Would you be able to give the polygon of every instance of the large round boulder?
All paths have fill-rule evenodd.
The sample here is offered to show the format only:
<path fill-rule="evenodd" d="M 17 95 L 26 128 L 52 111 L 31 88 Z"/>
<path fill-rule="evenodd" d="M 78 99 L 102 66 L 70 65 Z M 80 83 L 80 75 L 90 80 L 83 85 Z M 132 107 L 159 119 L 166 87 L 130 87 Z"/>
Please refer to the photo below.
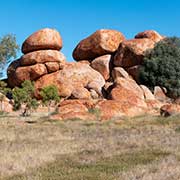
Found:
<path fill-rule="evenodd" d="M 42 50 L 50 49 L 55 50 L 60 50 L 62 47 L 62 39 L 59 33 L 59 32 L 54 29 L 44 28 L 46 29 L 42 29 L 34 33 L 25 40 L 22 46 L 22 52 L 25 54 L 33 51 Z"/>
<path fill-rule="evenodd" d="M 56 50 L 38 50 L 40 51 L 36 51 L 28 53 L 22 56 L 20 60 L 21 66 L 26 66 L 33 65 L 37 63 L 55 62 L 57 62 L 63 65 L 64 63 L 65 65 L 66 58 L 63 53 L 60 52 Z"/>
<path fill-rule="evenodd" d="M 76 47 L 73 52 L 73 58 L 78 61 L 83 60 L 87 60 L 91 61 L 97 57 L 115 52 L 117 50 L 120 43 L 125 40 L 125 38 L 122 33 L 115 30 L 110 30 L 102 29 L 97 31 L 85 39 L 81 41 L 80 42 Z"/>
<path fill-rule="evenodd" d="M 155 43 L 151 39 L 145 38 L 141 39 L 135 39 L 124 41 L 121 43 L 114 58 L 114 65 L 126 68 L 131 67 L 133 66 L 142 64 L 144 56 L 147 50 L 154 48 Z"/>

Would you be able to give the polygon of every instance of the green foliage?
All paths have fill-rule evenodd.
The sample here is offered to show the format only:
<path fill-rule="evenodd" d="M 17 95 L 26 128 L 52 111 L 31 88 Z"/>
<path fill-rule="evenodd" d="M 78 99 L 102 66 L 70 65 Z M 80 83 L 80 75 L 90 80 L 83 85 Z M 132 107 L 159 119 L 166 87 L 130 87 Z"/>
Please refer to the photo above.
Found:
<path fill-rule="evenodd" d="M 25 109 L 23 113 L 24 114 L 28 113 L 26 112 L 32 109 L 36 109 L 38 105 L 37 101 L 34 97 L 34 85 L 31 81 L 27 80 L 22 83 L 22 87 L 20 89 L 19 87 L 15 87 L 12 92 L 13 97 L 14 101 L 14 109 L 16 110 L 20 109 L 23 104 L 25 105 Z"/>
<path fill-rule="evenodd" d="M 0 39 L 0 67 L 1 71 L 0 75 L 2 75 L 2 71 L 4 67 L 5 64 L 10 62 L 11 58 L 16 58 L 16 54 L 18 49 L 19 49 L 19 47 L 16 42 L 16 37 L 14 35 L 10 34 L 6 35 L 1 38 Z"/>
<path fill-rule="evenodd" d="M 48 85 L 50 86 L 47 86 L 43 88 L 42 89 L 40 92 L 41 97 L 42 95 L 42 100 L 43 104 L 47 105 L 51 105 L 52 102 L 57 103 L 59 102 L 60 98 L 58 94 L 58 90 L 56 86 L 52 85 Z"/>
<path fill-rule="evenodd" d="M 56 104 L 60 101 L 60 98 L 58 94 L 58 90 L 56 86 L 52 85 L 48 85 L 50 86 L 47 86 L 41 89 L 43 90 L 40 91 L 40 95 L 42 96 L 42 101 L 44 105 L 48 107 L 48 117 L 50 114 L 50 107 L 53 103 Z"/>
<path fill-rule="evenodd" d="M 148 51 L 144 59 L 144 62 L 142 67 L 140 70 L 139 78 L 141 83 L 146 85 L 151 88 L 155 86 L 159 86 L 164 87 L 167 89 L 169 97 L 176 98 L 180 96 L 180 39 L 175 37 L 172 38 L 167 38 L 163 41 L 157 43 L 154 49 L 150 51 Z"/>

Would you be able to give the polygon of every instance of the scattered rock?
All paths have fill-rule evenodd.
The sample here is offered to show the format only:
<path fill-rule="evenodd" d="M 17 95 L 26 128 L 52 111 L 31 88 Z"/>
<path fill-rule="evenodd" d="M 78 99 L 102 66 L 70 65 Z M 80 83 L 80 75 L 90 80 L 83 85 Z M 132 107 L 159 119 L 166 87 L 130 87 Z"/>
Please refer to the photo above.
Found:
<path fill-rule="evenodd" d="M 100 56 L 113 53 L 117 50 L 120 43 L 125 40 L 125 38 L 122 33 L 114 30 L 110 30 L 102 29 L 97 31 L 85 39 L 80 42 L 76 47 L 73 52 L 73 58 L 77 61 L 83 60 L 87 60 L 91 61 L 96 58 Z"/>
<path fill-rule="evenodd" d="M 62 47 L 62 40 L 60 35 L 59 32 L 54 29 L 44 28 L 46 29 L 42 29 L 34 33 L 25 40 L 22 46 L 22 52 L 25 54 L 33 51 L 42 50 L 50 49 L 53 50 L 57 50 L 59 51 Z"/>
<path fill-rule="evenodd" d="M 160 109 L 160 112 L 161 116 L 167 117 L 172 115 L 180 113 L 180 105 L 176 104 L 167 104 L 163 105 Z"/>

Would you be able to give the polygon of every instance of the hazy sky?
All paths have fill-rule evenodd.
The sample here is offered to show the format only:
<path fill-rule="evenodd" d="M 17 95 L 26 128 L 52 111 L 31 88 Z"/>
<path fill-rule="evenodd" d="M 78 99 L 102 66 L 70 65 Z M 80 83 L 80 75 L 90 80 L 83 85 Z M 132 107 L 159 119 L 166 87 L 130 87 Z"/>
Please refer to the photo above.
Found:
<path fill-rule="evenodd" d="M 79 41 L 86 37 L 98 29 L 104 28 L 111 29 L 115 29 L 120 31 L 128 38 L 133 38 L 136 33 L 149 29 L 153 29 L 167 36 L 171 36 L 173 35 L 180 36 L 180 1 L 176 0 L 99 0 L 29 0 L 7 0 L 1 1 L 0 8 L 0 36 L 4 35 L 8 33 L 12 33 L 16 35 L 19 45 L 33 32 L 45 27 L 56 28 L 60 33 L 63 39 L 63 43 L 64 45 L 62 50 L 68 59 L 68 61 L 72 61 L 72 51 Z"/>

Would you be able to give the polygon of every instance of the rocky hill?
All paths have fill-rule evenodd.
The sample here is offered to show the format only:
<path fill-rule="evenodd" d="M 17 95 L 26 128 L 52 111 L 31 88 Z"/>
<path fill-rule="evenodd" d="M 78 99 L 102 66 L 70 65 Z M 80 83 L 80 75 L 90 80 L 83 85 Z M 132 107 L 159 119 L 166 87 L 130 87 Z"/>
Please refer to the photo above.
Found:
<path fill-rule="evenodd" d="M 53 116 L 54 119 L 69 119 L 73 118 L 88 119 L 93 119 L 98 113 L 89 113 L 90 109 L 98 110 L 101 119 L 107 119 L 118 118 L 124 116 L 134 116 L 146 113 L 159 113 L 160 108 L 166 111 L 166 106 L 162 107 L 168 100 L 164 92 L 164 90 L 159 87 L 155 87 L 153 93 L 145 86 L 139 84 L 138 75 L 139 69 L 142 63 L 146 51 L 153 48 L 157 42 L 161 41 L 165 37 L 154 31 L 150 30 L 139 33 L 135 35 L 134 39 L 126 40 L 125 36 L 119 31 L 102 29 L 97 31 L 88 37 L 79 42 L 73 52 L 73 58 L 78 62 L 67 62 L 65 57 L 60 51 L 62 47 L 62 38 L 57 30 L 45 28 L 36 32 L 27 38 L 22 45 L 22 51 L 24 55 L 11 63 L 7 71 L 8 79 L 8 83 L 10 87 L 20 86 L 23 81 L 30 80 L 35 82 L 35 95 L 37 99 L 42 99 L 39 93 L 42 88 L 48 85 L 53 85 L 57 86 L 59 95 L 62 99 L 62 100 L 58 107 L 59 113 Z"/>

